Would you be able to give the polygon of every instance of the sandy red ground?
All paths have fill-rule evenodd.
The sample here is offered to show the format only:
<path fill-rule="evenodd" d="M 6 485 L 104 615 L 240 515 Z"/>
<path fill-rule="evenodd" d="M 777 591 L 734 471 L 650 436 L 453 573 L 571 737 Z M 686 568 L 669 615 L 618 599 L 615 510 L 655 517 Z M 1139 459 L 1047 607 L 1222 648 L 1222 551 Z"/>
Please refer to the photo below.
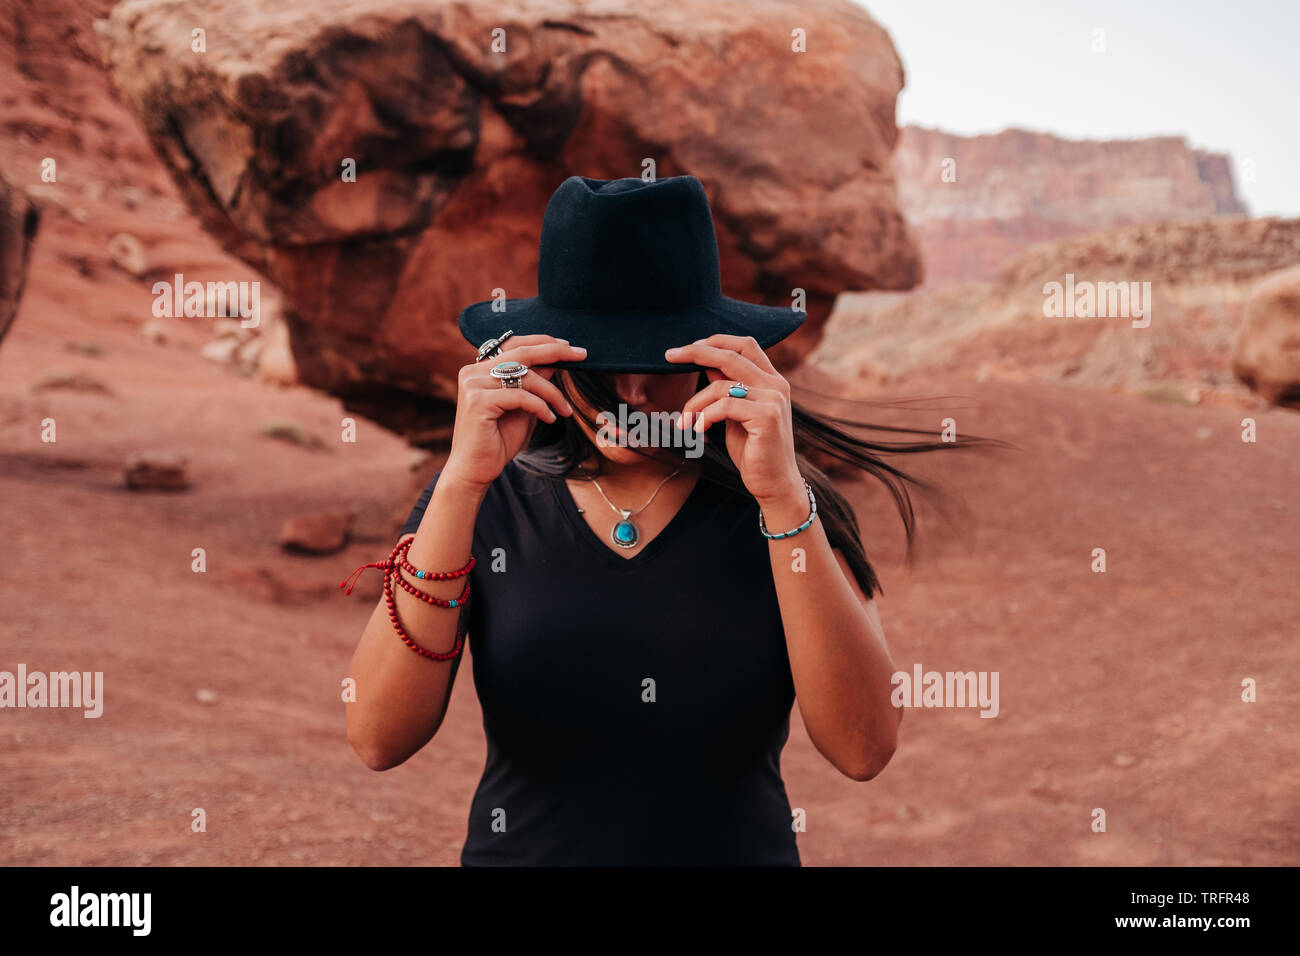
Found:
<path fill-rule="evenodd" d="M 364 768 L 345 741 L 340 683 L 380 586 L 373 570 L 350 598 L 336 584 L 357 565 L 385 555 L 414 496 L 408 450 L 400 440 L 363 420 L 355 445 L 339 442 L 340 403 L 301 387 L 282 389 L 236 376 L 198 355 L 207 322 L 173 320 L 169 345 L 147 343 L 137 331 L 150 314 L 149 280 L 183 270 L 188 279 L 252 279 L 199 230 L 96 66 L 88 20 L 109 3 L 95 0 L 67 13 L 25 17 L 17 66 L 0 61 L 12 137 L 0 137 L 0 159 L 11 182 L 40 191 L 47 208 L 22 310 L 0 349 L 0 669 L 104 671 L 106 704 L 98 721 L 67 710 L 0 710 L 0 864 L 454 864 L 486 750 L 471 679 L 459 680 L 440 735 L 404 766 L 379 775 Z M 806 864 L 1293 864 L 1300 861 L 1300 766 L 1296 575 L 1300 536 L 1300 414 L 1173 404 L 1061 386 L 909 380 L 904 397 L 957 393 L 965 397 L 907 419 L 929 429 L 951 414 L 961 430 L 1013 441 L 1017 450 L 931 462 L 970 508 L 959 535 L 930 519 L 929 549 L 909 574 L 902 565 L 897 520 L 877 489 L 850 489 L 887 590 L 879 605 L 897 666 L 1000 672 L 1000 716 L 984 720 L 971 710 L 909 711 L 897 755 L 880 777 L 862 784 L 841 776 L 812 748 L 796 712 L 783 766 L 791 803 L 808 814 L 800 845 Z M 301 512 L 344 507 L 357 512 L 355 539 L 344 553 L 322 559 L 287 555 L 276 544 L 282 519 Z M 154 448 L 188 451 L 193 488 L 181 493 L 128 493 L 121 482 L 126 455 Z M 152 274 L 134 281 L 109 264 L 105 239 L 123 229 L 140 237 Z M 63 369 L 97 377 L 111 392 L 32 391 L 43 373 Z M 261 437 L 267 419 L 295 420 L 325 442 L 319 452 Z M 39 161 L 57 155 L 59 184 L 39 183 Z M 1258 418 L 1258 443 L 1239 441 L 1244 414 Z M 1106 548 L 1108 573 L 1091 572 L 1092 550 Z M 57 443 L 39 440 L 45 417 L 57 421 Z M 1241 702 L 1242 679 L 1258 683 L 1258 702 Z M 1094 807 L 1107 811 L 1107 832 L 1091 832 Z M 207 573 L 191 571 L 192 551 L 206 549 Z M 191 832 L 192 810 L 205 809 L 207 832 Z M 66 348 L 87 341 L 102 346 L 99 358 Z"/>
<path fill-rule="evenodd" d="M 0 350 L 0 530 L 8 552 L 0 585 L 0 669 L 104 671 L 104 717 L 51 709 L 0 711 L 0 862 L 26 864 L 455 864 L 469 803 L 485 754 L 473 682 L 459 681 L 441 734 L 404 766 L 383 774 L 366 770 L 345 743 L 340 683 L 379 586 L 375 571 L 349 599 L 336 583 L 358 564 L 382 557 L 412 496 L 409 452 L 398 439 L 363 421 L 356 445 L 337 441 L 341 406 L 303 387 L 282 389 L 235 376 L 196 354 L 207 333 L 196 320 L 176 320 L 170 345 L 151 345 L 137 333 L 149 296 L 123 277 L 69 277 L 47 248 L 40 254 L 21 314 Z M 1258 415 L 1259 442 L 1240 442 L 1241 412 L 1030 384 L 912 383 L 910 395 L 961 394 L 947 408 L 962 429 L 1015 442 L 1014 452 L 942 459 L 938 470 L 977 519 L 958 537 L 931 521 L 930 549 L 909 575 L 901 566 L 897 524 L 879 493 L 856 487 L 869 551 L 881 561 L 886 591 L 880 608 L 898 667 L 1000 672 L 1001 716 L 982 720 L 974 711 L 912 710 L 904 720 L 900 750 L 882 776 L 863 784 L 842 777 L 815 752 L 796 716 L 783 767 L 792 804 L 808 812 L 800 846 L 806 864 L 1287 864 L 1300 859 L 1295 566 L 1300 527 L 1300 415 L 1276 410 Z M 286 556 L 275 543 L 284 516 L 338 506 L 357 510 L 357 540 L 342 554 L 325 558 Z M 187 450 L 194 487 L 183 493 L 131 493 L 121 486 L 125 455 L 148 447 Z M 29 389 L 50 368 L 80 369 L 102 380 L 111 395 Z M 316 452 L 260 436 L 268 418 L 296 419 L 327 442 Z M 66 342 L 100 342 L 101 358 L 70 353 Z M 57 443 L 39 441 L 40 421 L 57 420 Z M 1089 570 L 1094 547 L 1106 548 L 1108 573 Z M 191 572 L 193 548 L 206 548 L 208 572 Z M 1259 702 L 1242 703 L 1241 681 L 1257 681 Z M 207 832 L 190 832 L 193 808 L 206 811 Z M 1089 828 L 1096 807 L 1108 813 L 1105 834 Z M 95 315 L 71 306 L 94 293 Z"/>

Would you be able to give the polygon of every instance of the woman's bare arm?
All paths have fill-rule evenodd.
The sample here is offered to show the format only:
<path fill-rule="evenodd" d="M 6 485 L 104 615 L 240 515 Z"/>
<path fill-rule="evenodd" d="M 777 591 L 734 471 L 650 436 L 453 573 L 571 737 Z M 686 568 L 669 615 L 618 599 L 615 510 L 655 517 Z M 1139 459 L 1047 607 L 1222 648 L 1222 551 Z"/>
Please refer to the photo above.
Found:
<path fill-rule="evenodd" d="M 896 669 L 887 647 L 876 604 L 864 596 L 842 554 L 831 548 L 819 520 L 796 537 L 769 542 L 774 580 L 782 615 L 798 704 L 808 733 L 817 749 L 840 771 L 855 780 L 867 781 L 883 770 L 895 751 L 902 710 L 892 705 L 892 676 Z M 808 515 L 808 498 L 801 487 L 788 500 L 763 502 L 765 518 L 772 529 L 797 527 Z M 802 561 L 794 561 L 792 551 L 802 549 Z"/>
<path fill-rule="evenodd" d="M 839 770 L 855 780 L 867 780 L 879 773 L 895 751 L 902 712 L 891 704 L 893 666 L 875 606 L 859 588 L 844 558 L 832 549 L 821 521 L 815 521 L 798 535 L 768 542 L 797 700 L 809 735 L 818 750 Z M 668 360 L 706 366 L 709 383 L 683 405 L 683 423 L 705 434 L 714 424 L 725 423 L 726 450 L 761 509 L 767 527 L 777 534 L 800 527 L 810 514 L 810 503 L 795 451 L 790 386 L 753 338 L 719 334 L 665 352 Z M 803 552 L 801 562 L 791 561 L 795 547 Z M 746 386 L 734 395 L 735 382 Z"/>
<path fill-rule="evenodd" d="M 438 662 L 414 653 L 399 639 L 389 618 L 386 602 L 381 598 L 364 631 L 347 673 L 356 681 L 356 701 L 346 705 L 347 738 L 363 762 L 373 770 L 385 770 L 403 763 L 430 740 L 443 721 L 460 658 Z M 463 567 L 468 561 L 476 518 L 485 490 L 449 479 L 439 478 L 409 550 L 408 561 L 419 569 L 445 571 Z M 429 605 L 394 584 L 395 601 L 404 629 L 417 644 L 438 654 L 453 648 L 458 619 L 463 612 Z M 432 596 L 445 600 L 457 598 L 464 586 L 465 578 L 441 581 L 421 580 L 411 583 Z"/>
<path fill-rule="evenodd" d="M 492 362 L 466 364 L 460 371 L 452 447 L 406 557 L 417 568 L 438 573 L 458 569 L 468 563 L 478 513 L 490 485 L 524 446 L 537 420 L 552 422 L 573 410 L 550 380 L 555 362 L 581 360 L 586 350 L 548 335 L 515 336 L 502 345 L 502 354 L 531 368 L 519 388 L 504 388 L 490 373 Z M 436 661 L 415 653 L 398 638 L 381 598 L 364 631 L 348 672 L 356 682 L 356 700 L 347 705 L 347 737 L 366 766 L 383 771 L 403 763 L 431 739 L 444 717 L 459 660 Z M 397 613 L 409 637 L 429 652 L 444 653 L 453 648 L 458 615 L 466 612 L 432 606 L 394 585 Z M 455 599 L 464 588 L 464 579 L 438 581 L 422 579 L 412 585 L 441 600 Z"/>

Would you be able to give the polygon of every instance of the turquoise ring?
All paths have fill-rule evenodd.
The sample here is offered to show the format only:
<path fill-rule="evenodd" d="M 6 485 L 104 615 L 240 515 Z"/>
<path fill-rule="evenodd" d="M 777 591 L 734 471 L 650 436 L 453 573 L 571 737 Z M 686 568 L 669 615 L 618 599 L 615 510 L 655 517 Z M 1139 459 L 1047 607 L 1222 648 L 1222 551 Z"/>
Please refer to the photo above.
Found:
<path fill-rule="evenodd" d="M 529 372 L 529 368 L 522 363 L 515 361 L 506 361 L 495 365 L 490 371 L 490 375 L 501 382 L 502 387 L 509 388 L 522 388 L 522 378 Z"/>
<path fill-rule="evenodd" d="M 491 338 L 482 344 L 478 350 L 475 360 L 476 363 L 488 357 L 497 357 L 501 355 L 501 351 L 500 346 L 509 338 L 514 334 L 513 330 L 508 330 L 497 337 Z"/>
<path fill-rule="evenodd" d="M 748 387 L 741 383 L 737 382 L 729 388 L 728 393 L 731 397 L 742 399 L 747 398 L 749 391 Z"/>

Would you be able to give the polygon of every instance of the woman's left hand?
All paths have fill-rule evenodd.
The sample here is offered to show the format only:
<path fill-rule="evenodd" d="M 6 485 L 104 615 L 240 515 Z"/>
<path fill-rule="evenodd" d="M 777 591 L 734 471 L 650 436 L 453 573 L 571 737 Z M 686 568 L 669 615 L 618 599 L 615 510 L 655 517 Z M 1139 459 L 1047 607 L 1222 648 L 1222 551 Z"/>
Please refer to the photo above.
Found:
<path fill-rule="evenodd" d="M 761 503 L 807 498 L 795 455 L 789 385 L 752 337 L 717 334 L 688 345 L 665 352 L 670 362 L 692 363 L 704 367 L 711 383 L 684 404 L 681 425 L 703 433 L 716 422 L 726 421 L 726 448 L 748 491 Z M 749 390 L 745 398 L 730 397 L 729 389 L 739 382 Z"/>

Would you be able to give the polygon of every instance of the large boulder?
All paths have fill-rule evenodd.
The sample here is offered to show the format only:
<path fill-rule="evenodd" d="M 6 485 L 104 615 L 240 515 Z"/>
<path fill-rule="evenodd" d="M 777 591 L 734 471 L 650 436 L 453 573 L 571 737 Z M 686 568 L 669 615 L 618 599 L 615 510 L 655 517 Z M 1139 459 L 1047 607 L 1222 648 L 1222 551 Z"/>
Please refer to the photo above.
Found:
<path fill-rule="evenodd" d="M 455 371 L 471 355 L 454 324 L 459 309 L 502 288 L 509 297 L 535 295 L 539 227 L 548 197 L 569 174 L 606 178 L 641 175 L 644 160 L 654 160 L 658 177 L 691 173 L 703 181 L 715 212 L 726 294 L 770 304 L 790 304 L 793 288 L 806 289 L 809 322 L 777 357 L 790 364 L 815 345 L 836 294 L 845 289 L 907 289 L 922 278 L 919 256 L 897 203 L 890 162 L 897 135 L 893 112 L 904 74 L 888 33 L 851 0 L 767 0 L 750 3 L 705 3 L 677 0 L 634 6 L 618 0 L 375 0 L 283 0 L 262 10 L 241 0 L 131 0 L 98 25 L 104 61 L 123 99 L 135 110 L 195 211 L 229 249 L 271 277 L 290 298 L 292 344 L 302 380 L 340 396 L 352 407 L 410 435 L 432 428 L 454 394 Z M 340 176 L 348 161 L 355 161 L 355 183 Z"/>
<path fill-rule="evenodd" d="M 1245 320 L 1234 345 L 1232 363 L 1233 374 L 1259 395 L 1273 404 L 1300 408 L 1300 264 L 1273 274 L 1254 289 L 1247 303 Z"/>
<path fill-rule="evenodd" d="M 2 340 L 17 313 L 23 290 L 40 217 L 39 208 L 24 191 L 10 184 L 0 176 L 0 340 Z"/>

